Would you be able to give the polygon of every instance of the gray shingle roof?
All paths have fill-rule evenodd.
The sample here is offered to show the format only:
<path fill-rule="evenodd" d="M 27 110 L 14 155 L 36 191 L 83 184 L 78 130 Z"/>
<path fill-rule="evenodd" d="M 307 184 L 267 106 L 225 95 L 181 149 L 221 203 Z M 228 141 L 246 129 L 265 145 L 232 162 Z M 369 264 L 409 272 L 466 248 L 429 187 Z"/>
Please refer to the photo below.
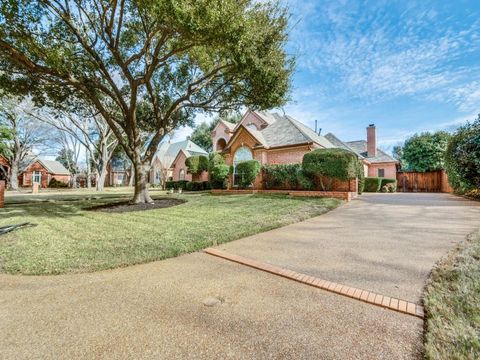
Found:
<path fill-rule="evenodd" d="M 277 147 L 301 144 L 312 142 L 316 143 L 327 148 L 335 147 L 324 137 L 317 134 L 312 130 L 300 122 L 286 115 L 283 116 L 276 113 L 268 115 L 272 123 L 262 130 L 246 129 L 262 143 L 260 144 L 269 147 Z M 262 116 L 266 116 L 264 112 Z"/>
<path fill-rule="evenodd" d="M 38 159 L 38 160 L 48 171 L 50 173 L 58 175 L 70 175 L 70 173 L 60 162 L 53 160 L 48 160 Z"/>
<path fill-rule="evenodd" d="M 380 149 L 377 148 L 377 156 L 373 157 L 368 157 L 367 146 L 367 141 L 363 140 L 354 141 L 347 142 L 345 143 L 350 147 L 356 152 L 365 158 L 371 163 L 392 162 L 398 162 L 395 159 Z"/>
<path fill-rule="evenodd" d="M 361 159 L 364 158 L 361 154 L 357 153 L 354 149 L 344 142 L 342 141 L 333 134 L 331 133 L 329 133 L 324 136 L 336 147 L 341 148 L 346 150 L 351 151 L 357 154 Z"/>
<path fill-rule="evenodd" d="M 207 152 L 199 146 L 189 140 L 186 140 L 174 143 L 170 143 L 166 142 L 161 144 L 158 149 L 154 159 L 157 157 L 163 165 L 168 169 L 172 164 L 179 152 L 179 151 L 184 150 L 190 156 L 194 156 L 199 155 L 208 156 Z"/>

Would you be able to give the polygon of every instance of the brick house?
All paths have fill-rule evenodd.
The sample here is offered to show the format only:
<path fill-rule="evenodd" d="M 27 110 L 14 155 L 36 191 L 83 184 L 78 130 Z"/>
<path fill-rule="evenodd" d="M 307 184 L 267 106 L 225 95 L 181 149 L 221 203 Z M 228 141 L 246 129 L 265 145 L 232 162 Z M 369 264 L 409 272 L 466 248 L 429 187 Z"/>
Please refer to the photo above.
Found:
<path fill-rule="evenodd" d="M 367 141 L 362 140 L 350 142 L 343 142 L 332 134 L 325 136 L 320 135 L 302 123 L 287 115 L 257 111 L 248 110 L 237 125 L 221 120 L 211 133 L 214 151 L 218 151 L 224 155 L 226 163 L 233 166 L 234 173 L 229 180 L 230 186 L 236 186 L 235 165 L 240 162 L 253 159 L 259 161 L 261 165 L 272 164 L 283 164 L 302 163 L 304 153 L 320 148 L 344 148 L 355 153 L 364 164 L 366 172 L 369 176 L 395 177 L 397 161 L 376 147 L 376 127 L 372 125 L 367 128 Z M 253 185 L 257 188 L 262 187 L 262 178 L 260 173 Z M 346 184 L 350 191 L 351 184 Z"/>
<path fill-rule="evenodd" d="M 38 183 L 41 188 L 47 188 L 51 180 L 55 179 L 66 184 L 70 184 L 71 176 L 69 172 L 60 162 L 56 161 L 39 159 L 35 159 L 20 172 L 18 179 L 19 186 L 26 187 L 31 187 L 34 183 Z"/>
<path fill-rule="evenodd" d="M 5 184 L 10 173 L 10 166 L 9 162 L 4 156 L 0 155 L 0 181 L 5 181 Z"/>
<path fill-rule="evenodd" d="M 132 171 L 131 161 L 126 156 L 122 155 L 114 155 L 110 160 L 107 166 L 107 175 L 105 178 L 105 186 L 126 186 L 130 184 L 131 173 Z"/>
<path fill-rule="evenodd" d="M 175 143 L 167 142 L 162 143 L 153 158 L 150 173 L 150 183 L 152 184 L 164 186 L 166 181 L 177 181 L 181 180 L 192 181 L 208 181 L 208 175 L 205 171 L 201 175 L 194 176 L 188 173 L 188 168 L 185 163 L 189 157 L 199 155 L 204 156 L 208 156 L 207 152 L 189 139 Z"/>

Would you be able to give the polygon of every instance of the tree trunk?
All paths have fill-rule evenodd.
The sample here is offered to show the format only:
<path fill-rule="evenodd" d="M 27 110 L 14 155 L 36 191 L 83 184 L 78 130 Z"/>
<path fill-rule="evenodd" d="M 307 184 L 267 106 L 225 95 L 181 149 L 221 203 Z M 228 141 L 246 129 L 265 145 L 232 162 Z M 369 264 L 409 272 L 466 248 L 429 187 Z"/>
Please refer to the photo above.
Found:
<path fill-rule="evenodd" d="M 107 173 L 106 169 L 99 171 L 97 178 L 96 179 L 96 190 L 98 191 L 102 191 L 104 190 L 104 186 Z"/>
<path fill-rule="evenodd" d="M 86 150 L 86 186 L 89 190 L 92 186 L 91 181 L 91 170 L 90 163 L 89 152 L 90 151 Z"/>
<path fill-rule="evenodd" d="M 148 185 L 148 176 L 150 165 L 143 165 L 140 161 L 135 164 L 134 178 L 135 176 L 134 192 L 134 196 L 132 201 L 134 204 L 145 203 L 153 203 L 153 201 L 149 194 Z"/>
<path fill-rule="evenodd" d="M 134 183 L 135 171 L 133 163 L 132 164 L 130 168 L 130 171 L 129 182 L 128 186 L 133 186 Z"/>
<path fill-rule="evenodd" d="M 11 166 L 10 172 L 10 176 L 9 183 L 10 189 L 14 190 L 18 190 L 18 176 L 19 166 L 17 161 L 13 160 Z"/>

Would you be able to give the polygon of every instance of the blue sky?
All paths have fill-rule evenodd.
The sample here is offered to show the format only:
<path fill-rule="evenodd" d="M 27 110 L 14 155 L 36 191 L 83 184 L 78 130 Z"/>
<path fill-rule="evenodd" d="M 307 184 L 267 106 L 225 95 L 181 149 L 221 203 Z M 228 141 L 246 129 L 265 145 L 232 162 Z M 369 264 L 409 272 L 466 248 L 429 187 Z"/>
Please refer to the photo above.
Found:
<path fill-rule="evenodd" d="M 480 1 L 355 1 L 304 1 L 284 0 L 291 12 L 290 35 L 287 52 L 297 57 L 297 67 L 293 77 L 292 102 L 284 107 L 285 112 L 313 128 L 316 118 L 323 133 L 333 132 L 344 140 L 365 139 L 365 127 L 371 123 L 376 123 L 379 145 L 387 150 L 415 132 L 443 129 L 452 130 L 469 119 L 473 120 L 480 111 Z M 190 129 L 180 129 L 174 138 L 186 137 Z M 205 117 L 199 116 L 197 121 L 202 121 Z"/>

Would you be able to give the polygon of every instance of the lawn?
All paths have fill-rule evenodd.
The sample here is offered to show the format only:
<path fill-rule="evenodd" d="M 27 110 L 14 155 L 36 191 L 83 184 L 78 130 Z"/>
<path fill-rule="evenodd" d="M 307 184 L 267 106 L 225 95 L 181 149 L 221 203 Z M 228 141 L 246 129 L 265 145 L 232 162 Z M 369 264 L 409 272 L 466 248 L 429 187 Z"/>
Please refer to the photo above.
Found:
<path fill-rule="evenodd" d="M 88 272 L 148 262 L 176 256 L 296 222 L 321 214 L 337 206 L 341 202 L 335 199 L 295 198 L 283 196 L 242 195 L 214 196 L 207 194 L 186 194 L 173 196 L 188 202 L 170 208 L 126 213 L 109 213 L 85 210 L 89 207 L 128 199 L 132 194 L 122 192 L 100 194 L 98 193 L 8 197 L 6 209 L 0 209 L 0 226 L 28 221 L 38 226 L 18 230 L 0 237 L 0 271 L 15 274 L 58 274 L 76 272 Z M 154 192 L 154 198 L 170 196 L 160 192 Z"/>
<path fill-rule="evenodd" d="M 430 280 L 427 286 L 424 300 L 426 313 L 425 352 L 427 359 L 480 359 L 480 231 L 473 234 L 459 247 L 440 263 L 432 272 Z"/>

